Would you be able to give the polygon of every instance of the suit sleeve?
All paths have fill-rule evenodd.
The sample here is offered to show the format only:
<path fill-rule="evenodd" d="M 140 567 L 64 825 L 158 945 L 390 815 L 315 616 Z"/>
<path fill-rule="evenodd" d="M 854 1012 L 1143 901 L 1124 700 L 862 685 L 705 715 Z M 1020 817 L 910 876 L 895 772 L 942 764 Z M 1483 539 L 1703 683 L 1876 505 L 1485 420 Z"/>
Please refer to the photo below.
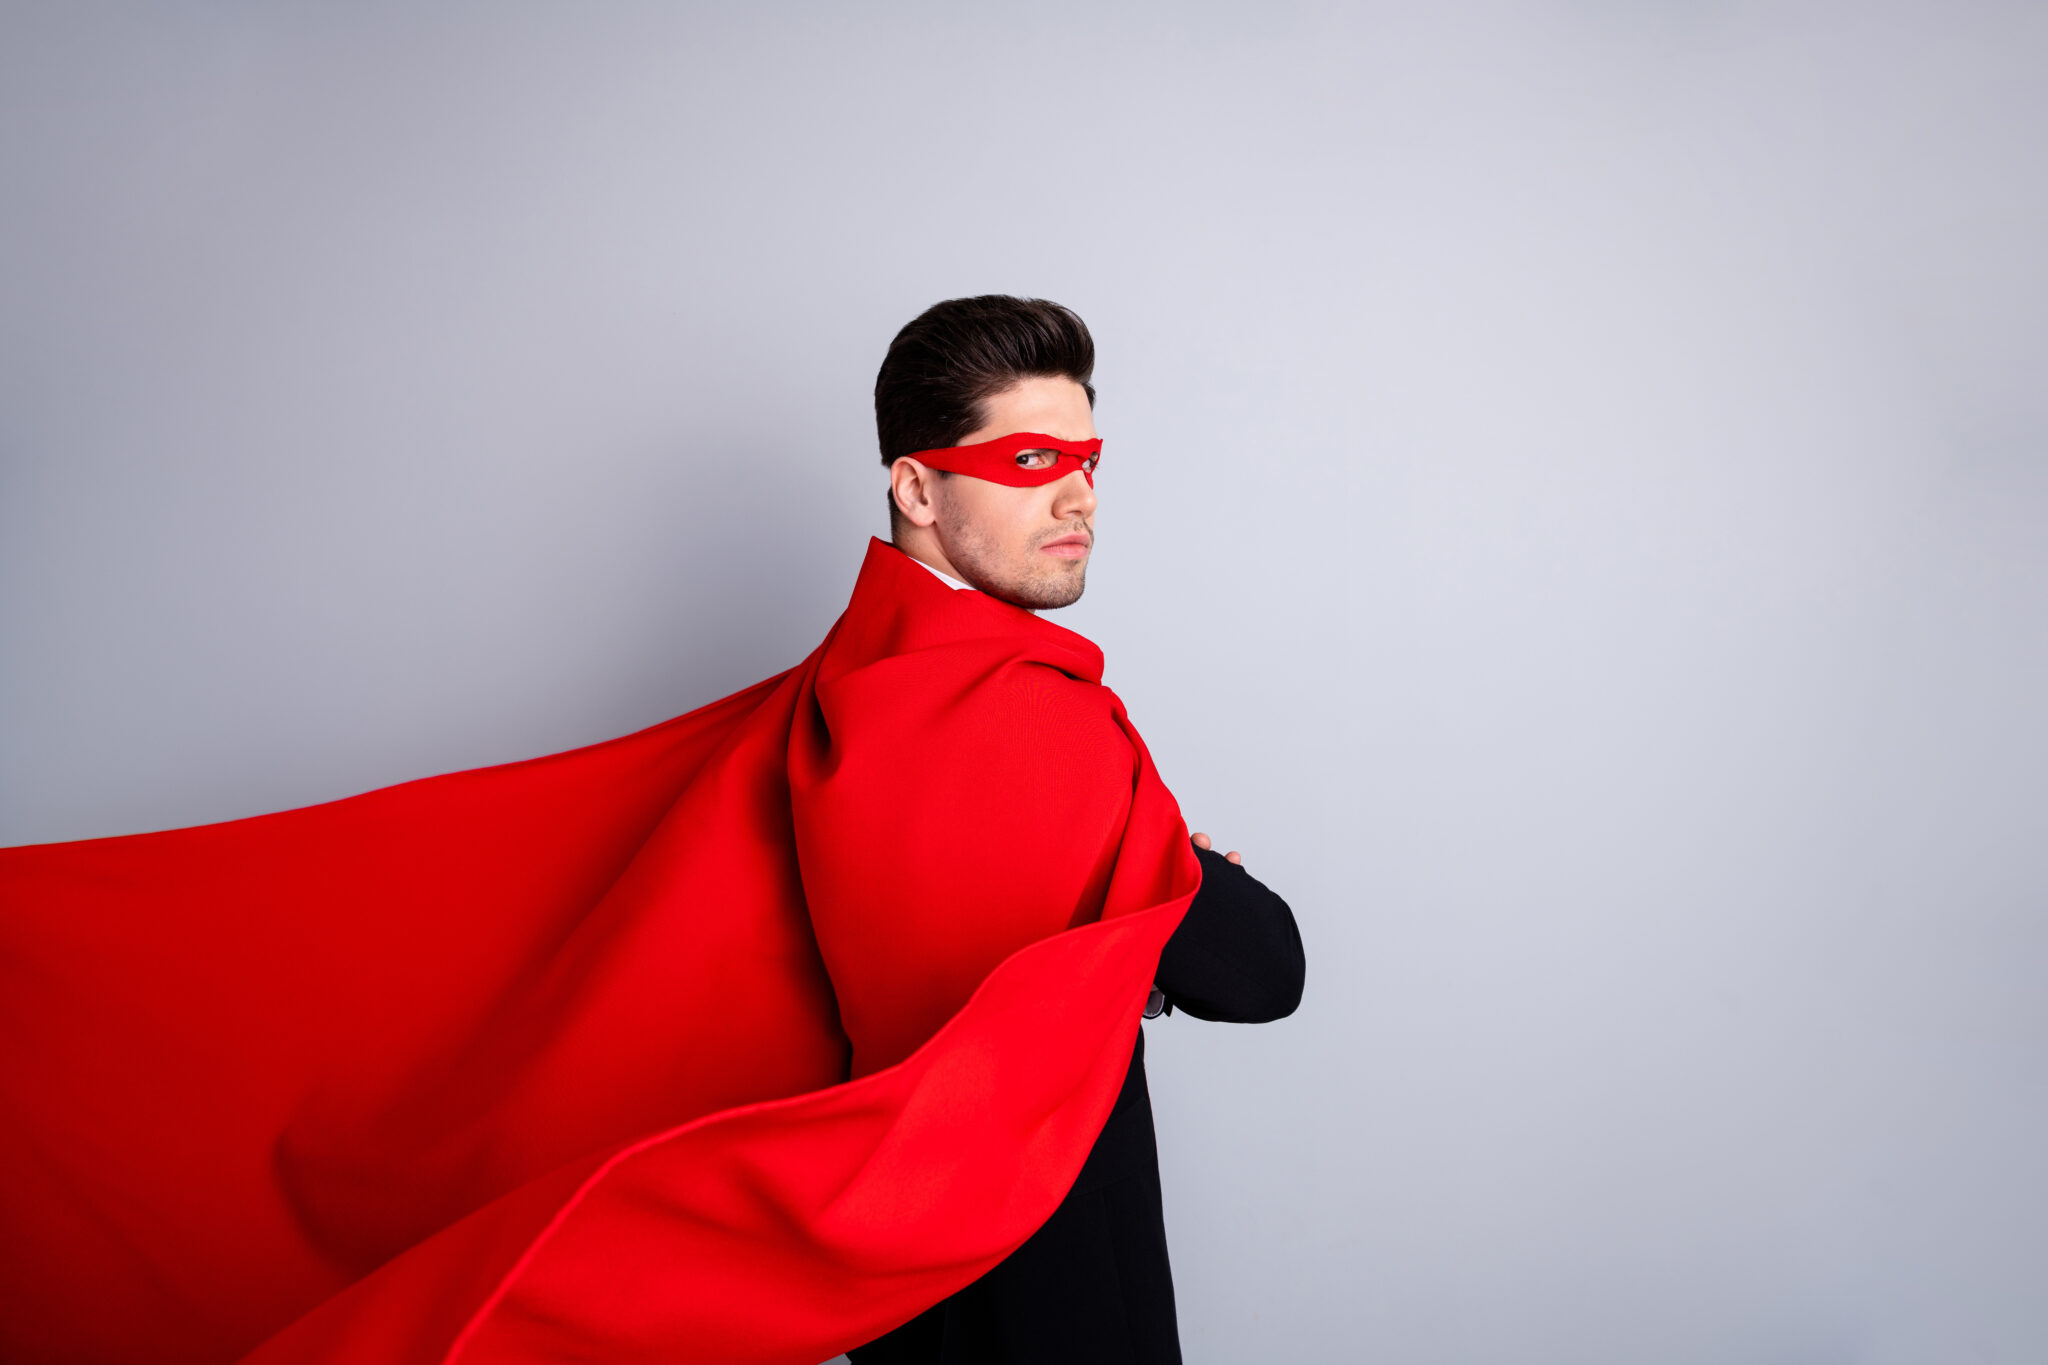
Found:
<path fill-rule="evenodd" d="M 1305 976 L 1305 953 L 1293 915 L 1285 901 L 1220 852 L 1196 848 L 1204 879 L 1182 922 L 1162 952 L 1156 982 L 1171 1006 L 1204 1020 L 1247 1023 L 1267 1022 L 1291 1015 L 1300 1002 Z"/>

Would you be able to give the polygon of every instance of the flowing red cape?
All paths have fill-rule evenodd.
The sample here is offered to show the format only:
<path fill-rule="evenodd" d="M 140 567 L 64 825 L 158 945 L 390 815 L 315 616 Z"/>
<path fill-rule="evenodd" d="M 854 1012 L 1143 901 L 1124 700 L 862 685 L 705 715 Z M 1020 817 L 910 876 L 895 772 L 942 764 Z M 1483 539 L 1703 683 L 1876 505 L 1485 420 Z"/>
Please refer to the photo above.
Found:
<path fill-rule="evenodd" d="M 634 736 L 536 760 L 421 780 L 306 809 L 163 833 L 0 850 L 0 1351 L 7 1361 L 379 1362 L 819 1362 L 879 1334 L 988 1271 L 1047 1219 L 1073 1182 L 1120 1088 L 1157 958 L 1200 881 L 1179 811 L 1084 638 L 980 593 L 953 590 L 891 547 L 873 542 L 846 611 L 818 650 L 793 670 Z"/>

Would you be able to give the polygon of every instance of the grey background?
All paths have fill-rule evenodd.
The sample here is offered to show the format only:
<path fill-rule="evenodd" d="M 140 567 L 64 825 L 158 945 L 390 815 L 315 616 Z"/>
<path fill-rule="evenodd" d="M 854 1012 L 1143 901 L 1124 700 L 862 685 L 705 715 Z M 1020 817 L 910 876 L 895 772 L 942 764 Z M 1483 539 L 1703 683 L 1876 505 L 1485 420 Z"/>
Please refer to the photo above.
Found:
<path fill-rule="evenodd" d="M 1062 621 L 1092 635 L 1188 813 L 1294 901 L 1311 950 L 1310 995 L 1297 1018 L 1255 1030 L 1170 1020 L 1152 1028 L 1152 1075 L 1187 1356 L 1195 1362 L 2032 1362 L 2048 1359 L 2048 725 L 2048 288 L 2047 13 L 2037 7 L 1556 3 L 1510 6 L 7 5 L 0 40 L 0 841 L 67 839 L 222 819 L 593 741 L 660 720 L 796 661 L 829 626 L 883 510 L 867 395 L 886 338 L 932 300 L 994 289 L 1059 298 L 1095 327 L 1107 452 L 1092 590 Z"/>

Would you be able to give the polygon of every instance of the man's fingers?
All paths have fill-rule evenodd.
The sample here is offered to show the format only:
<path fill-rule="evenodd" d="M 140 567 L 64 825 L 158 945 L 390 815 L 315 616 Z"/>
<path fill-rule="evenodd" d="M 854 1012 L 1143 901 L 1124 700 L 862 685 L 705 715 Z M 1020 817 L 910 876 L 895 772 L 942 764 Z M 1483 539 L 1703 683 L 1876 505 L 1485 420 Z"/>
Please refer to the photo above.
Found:
<path fill-rule="evenodd" d="M 1234 850 L 1226 854 L 1226 860 L 1234 864 L 1241 864 L 1243 860 L 1239 852 Z"/>
<path fill-rule="evenodd" d="M 1191 835 L 1191 840 L 1196 847 L 1205 850 L 1212 849 L 1212 841 L 1206 833 L 1196 832 Z"/>

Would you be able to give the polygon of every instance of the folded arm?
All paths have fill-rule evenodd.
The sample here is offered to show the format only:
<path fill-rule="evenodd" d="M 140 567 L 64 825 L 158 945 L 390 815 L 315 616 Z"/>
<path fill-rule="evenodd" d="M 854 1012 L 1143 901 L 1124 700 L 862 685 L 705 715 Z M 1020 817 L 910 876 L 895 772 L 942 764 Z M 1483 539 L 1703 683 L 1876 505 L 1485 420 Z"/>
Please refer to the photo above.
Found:
<path fill-rule="evenodd" d="M 1181 923 L 1162 953 L 1155 981 L 1171 1007 L 1205 1020 L 1250 1023 L 1266 1022 L 1291 1015 L 1300 1002 L 1305 973 L 1305 955 L 1295 920 L 1286 902 L 1245 871 L 1241 864 L 1206 846 L 1206 839 L 1198 839 L 1195 850 L 1202 866 L 1203 882 Z"/>

